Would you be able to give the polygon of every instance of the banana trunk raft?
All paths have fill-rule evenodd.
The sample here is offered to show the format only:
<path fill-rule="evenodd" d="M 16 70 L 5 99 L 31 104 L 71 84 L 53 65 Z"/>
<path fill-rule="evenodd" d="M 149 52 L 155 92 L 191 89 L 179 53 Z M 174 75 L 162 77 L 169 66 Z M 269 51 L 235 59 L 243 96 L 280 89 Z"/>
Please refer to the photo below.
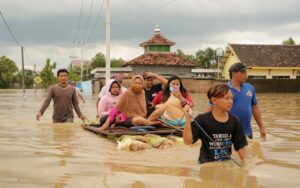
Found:
<path fill-rule="evenodd" d="M 109 128 L 106 130 L 99 130 L 99 125 L 95 124 L 82 124 L 82 127 L 87 130 L 114 140 L 118 143 L 117 149 L 132 151 L 143 150 L 153 148 L 165 149 L 179 144 L 179 145 L 183 144 L 182 136 L 182 132 L 177 127 L 177 129 L 165 126 L 141 126 L 128 128 L 126 127 L 118 126 L 113 128 Z"/>

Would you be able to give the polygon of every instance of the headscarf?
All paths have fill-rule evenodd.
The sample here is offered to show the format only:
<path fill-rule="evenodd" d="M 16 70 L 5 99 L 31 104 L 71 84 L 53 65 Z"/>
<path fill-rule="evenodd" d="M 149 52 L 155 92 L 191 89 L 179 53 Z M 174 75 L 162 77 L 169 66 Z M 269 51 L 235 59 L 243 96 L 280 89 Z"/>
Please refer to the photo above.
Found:
<path fill-rule="evenodd" d="M 119 85 L 120 89 L 119 95 L 120 94 L 122 93 L 121 89 L 121 85 L 120 84 L 117 80 L 113 79 L 110 79 L 109 81 L 108 79 L 107 86 L 105 89 L 106 89 L 105 92 L 106 90 L 106 95 L 111 95 L 111 91 L 110 91 L 113 84 L 116 83 Z"/>
<path fill-rule="evenodd" d="M 121 97 L 119 101 L 118 100 L 117 108 L 121 113 L 125 115 L 129 118 L 136 116 L 139 116 L 146 117 L 147 114 L 146 101 L 144 90 L 142 89 L 140 93 L 134 93 L 132 89 L 133 88 L 129 88 Z M 140 79 L 142 82 L 142 86 L 144 81 L 142 76 L 138 75 L 137 75 L 132 78 L 131 87 L 132 85 L 136 79 Z"/>

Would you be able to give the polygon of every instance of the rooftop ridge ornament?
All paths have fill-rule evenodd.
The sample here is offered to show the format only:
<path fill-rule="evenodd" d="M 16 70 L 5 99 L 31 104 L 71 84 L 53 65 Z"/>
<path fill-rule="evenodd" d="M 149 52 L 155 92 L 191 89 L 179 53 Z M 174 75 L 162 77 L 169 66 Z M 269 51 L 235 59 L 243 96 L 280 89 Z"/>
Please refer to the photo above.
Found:
<path fill-rule="evenodd" d="M 160 30 L 158 25 L 156 25 L 154 31 L 155 34 L 160 34 Z"/>

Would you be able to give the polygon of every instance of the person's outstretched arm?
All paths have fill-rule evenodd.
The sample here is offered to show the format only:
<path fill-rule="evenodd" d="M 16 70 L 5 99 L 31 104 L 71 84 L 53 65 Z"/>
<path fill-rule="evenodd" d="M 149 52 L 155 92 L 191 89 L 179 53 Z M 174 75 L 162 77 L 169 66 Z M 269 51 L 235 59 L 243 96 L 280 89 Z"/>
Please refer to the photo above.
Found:
<path fill-rule="evenodd" d="M 242 148 L 237 151 L 241 160 L 244 161 L 245 161 L 246 157 L 247 156 L 245 147 Z"/>
<path fill-rule="evenodd" d="M 254 118 L 256 121 L 259 127 L 261 136 L 263 138 L 267 137 L 266 136 L 266 134 L 264 126 L 262 119 L 260 110 L 258 106 L 259 105 L 252 105 L 252 110 Z"/>
<path fill-rule="evenodd" d="M 53 97 L 54 89 L 53 85 L 51 88 L 50 86 L 47 97 L 44 102 L 41 108 L 37 114 L 36 116 L 36 120 L 39 121 L 40 121 L 40 117 L 42 116 L 49 105 Z"/>
<path fill-rule="evenodd" d="M 183 140 L 186 145 L 189 145 L 193 143 L 193 138 L 191 124 L 191 119 L 190 115 L 186 113 L 186 124 L 184 128 L 183 136 Z"/>
<path fill-rule="evenodd" d="M 81 92 L 79 90 L 78 92 L 78 97 L 83 101 L 81 102 L 85 103 L 85 100 Z"/>
<path fill-rule="evenodd" d="M 72 102 L 75 112 L 77 113 L 78 117 L 84 121 L 86 119 L 87 119 L 81 112 L 79 107 L 79 103 L 76 92 L 76 89 L 74 88 L 75 90 L 72 96 Z"/>

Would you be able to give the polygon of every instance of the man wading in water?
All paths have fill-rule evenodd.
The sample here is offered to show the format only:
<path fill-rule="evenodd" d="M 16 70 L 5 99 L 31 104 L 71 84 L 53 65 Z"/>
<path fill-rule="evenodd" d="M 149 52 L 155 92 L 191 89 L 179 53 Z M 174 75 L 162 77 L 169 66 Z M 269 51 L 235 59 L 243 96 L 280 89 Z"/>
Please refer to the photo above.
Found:
<path fill-rule="evenodd" d="M 49 105 L 52 99 L 53 99 L 54 102 L 53 107 L 54 110 L 52 118 L 53 119 L 53 123 L 68 123 L 73 122 L 74 118 L 73 111 L 73 106 L 78 116 L 83 120 L 87 119 L 86 118 L 81 112 L 79 106 L 78 97 L 77 99 L 76 91 L 75 87 L 72 86 L 68 84 L 68 71 L 65 69 L 60 69 L 57 73 L 58 81 L 59 83 L 54 85 L 49 88 L 48 95 L 39 111 L 36 116 L 36 120 L 40 121 L 40 117 L 42 116 Z"/>

